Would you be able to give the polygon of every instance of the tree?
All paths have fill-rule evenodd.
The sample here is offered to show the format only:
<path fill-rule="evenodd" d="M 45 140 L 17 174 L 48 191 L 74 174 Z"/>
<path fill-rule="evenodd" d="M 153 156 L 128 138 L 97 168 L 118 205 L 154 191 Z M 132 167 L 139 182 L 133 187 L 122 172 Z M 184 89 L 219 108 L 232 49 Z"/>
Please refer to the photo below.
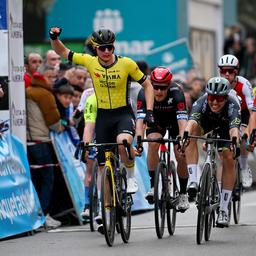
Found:
<path fill-rule="evenodd" d="M 26 10 L 26 13 L 31 13 L 35 14 L 35 13 L 40 16 L 42 16 L 54 2 L 56 0 L 23 0 L 23 9 Z"/>

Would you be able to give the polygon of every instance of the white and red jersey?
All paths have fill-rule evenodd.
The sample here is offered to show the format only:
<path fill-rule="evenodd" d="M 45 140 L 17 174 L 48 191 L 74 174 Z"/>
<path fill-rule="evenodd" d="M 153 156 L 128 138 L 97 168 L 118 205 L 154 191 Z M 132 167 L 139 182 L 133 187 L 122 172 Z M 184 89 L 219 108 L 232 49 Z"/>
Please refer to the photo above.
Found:
<path fill-rule="evenodd" d="M 253 108 L 253 94 L 252 87 L 249 81 L 245 78 L 241 76 L 237 76 L 237 82 L 234 88 L 233 88 L 241 99 L 241 110 L 248 109 L 250 109 L 249 110 Z"/>
<path fill-rule="evenodd" d="M 254 98 L 252 111 L 255 112 L 256 112 L 256 95 Z"/>

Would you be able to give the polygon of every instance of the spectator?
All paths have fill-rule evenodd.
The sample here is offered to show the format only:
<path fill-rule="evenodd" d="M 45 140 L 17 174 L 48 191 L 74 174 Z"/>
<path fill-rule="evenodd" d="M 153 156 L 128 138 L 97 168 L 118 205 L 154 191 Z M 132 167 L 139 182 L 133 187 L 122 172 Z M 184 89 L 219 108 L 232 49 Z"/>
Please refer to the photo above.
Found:
<path fill-rule="evenodd" d="M 0 97 L 1 99 L 4 95 L 4 92 L 0 83 Z"/>
<path fill-rule="evenodd" d="M 239 75 L 243 76 L 250 81 L 255 80 L 256 76 L 256 56 L 255 39 L 251 37 L 250 37 L 246 39 L 245 47 L 246 46 L 244 54 L 242 59 L 241 64 Z"/>
<path fill-rule="evenodd" d="M 59 66 L 61 62 L 61 57 L 53 50 L 48 50 L 46 53 L 45 60 L 45 64 L 53 67 L 57 69 L 55 70 L 59 70 Z"/>
<path fill-rule="evenodd" d="M 50 72 L 54 70 L 54 67 L 45 66 L 41 66 L 38 72 L 34 73 L 31 81 L 31 85 L 26 90 L 27 116 L 27 140 L 33 144 L 27 147 L 29 165 L 41 165 L 54 164 L 54 153 L 50 137 L 50 131 L 62 132 L 63 128 L 60 121 L 60 114 L 57 107 L 52 90 L 52 81 L 48 76 Z M 31 169 L 31 177 L 34 185 L 39 197 L 42 209 L 46 217 L 46 226 L 49 228 L 56 228 L 61 225 L 61 222 L 53 219 L 50 215 L 50 203 L 52 198 L 52 194 L 54 182 L 54 166 L 48 166 L 35 170 Z"/>
<path fill-rule="evenodd" d="M 25 67 L 25 72 L 24 76 L 25 86 L 26 88 L 30 86 L 30 82 L 32 78 L 32 76 L 38 69 L 41 66 L 42 62 L 42 57 L 37 53 L 30 53 L 25 57 L 24 61 Z"/>
<path fill-rule="evenodd" d="M 200 97 L 204 94 L 205 80 L 201 78 L 197 77 L 195 77 L 191 82 L 189 86 L 189 90 L 192 103 L 192 104 Z"/>

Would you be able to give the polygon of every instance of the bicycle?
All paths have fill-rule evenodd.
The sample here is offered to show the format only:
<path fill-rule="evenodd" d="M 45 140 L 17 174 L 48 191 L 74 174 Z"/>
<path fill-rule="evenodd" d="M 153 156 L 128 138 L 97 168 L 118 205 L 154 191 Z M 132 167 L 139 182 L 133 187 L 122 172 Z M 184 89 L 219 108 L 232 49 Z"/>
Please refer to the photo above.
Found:
<path fill-rule="evenodd" d="M 227 142 L 231 144 L 234 150 L 236 147 L 236 137 L 233 137 L 232 140 L 222 139 L 216 137 L 216 134 L 212 135 L 210 134 L 206 137 L 200 136 L 188 135 L 188 132 L 184 132 L 183 141 L 183 149 L 189 138 L 205 141 L 206 145 L 206 158 L 203 165 L 197 196 L 197 202 L 198 213 L 197 217 L 196 240 L 197 244 L 201 244 L 202 238 L 204 232 L 204 237 L 205 241 L 209 241 L 211 233 L 212 227 L 215 227 L 215 211 L 219 208 L 220 204 L 220 192 L 216 175 L 217 170 L 217 166 L 215 162 L 216 150 L 215 142 Z M 235 150 L 234 151 L 234 158 L 236 154 Z"/>
<path fill-rule="evenodd" d="M 120 162 L 119 156 L 117 152 L 118 146 L 122 145 L 127 149 L 128 157 L 131 161 L 132 159 L 130 151 L 130 146 L 126 140 L 121 143 L 112 143 L 90 144 L 84 145 L 84 150 L 88 150 L 89 147 L 94 147 L 103 149 L 105 154 L 105 164 L 104 169 L 102 174 L 101 187 L 101 206 L 103 227 L 105 239 L 109 247 L 113 245 L 115 237 L 115 230 L 118 226 L 120 230 L 121 236 L 124 243 L 128 243 L 130 237 L 131 225 L 131 209 L 133 202 L 132 195 L 127 193 L 127 186 L 126 169 Z"/>
<path fill-rule="evenodd" d="M 233 215 L 234 223 L 237 224 L 239 223 L 241 211 L 241 198 L 243 193 L 243 189 L 241 173 L 241 168 L 238 160 L 236 163 L 236 181 L 234 189 L 232 193 L 232 207 L 229 204 L 229 208 L 231 211 L 231 207 L 233 210 Z M 254 144 L 254 142 L 256 134 L 256 129 L 253 129 L 249 139 L 249 144 L 247 147 Z M 242 139 L 246 140 L 248 139 L 248 135 L 246 134 L 245 133 L 242 137 Z M 254 146 L 252 146 L 250 151 L 254 149 Z M 231 217 L 231 212 L 230 215 Z"/>
<path fill-rule="evenodd" d="M 92 174 L 91 181 L 89 187 L 89 193 L 90 201 L 89 210 L 90 216 L 89 214 L 90 225 L 90 229 L 93 233 L 95 230 L 95 217 L 98 216 L 99 212 L 99 206 L 98 193 L 97 184 L 97 180 L 98 174 L 97 176 L 98 170 L 98 164 L 97 160 L 95 160 L 92 167 Z"/>
<path fill-rule="evenodd" d="M 167 225 L 169 234 L 172 235 L 174 234 L 176 225 L 176 207 L 178 203 L 179 190 L 177 184 L 177 174 L 175 164 L 170 158 L 171 143 L 177 143 L 180 141 L 177 139 L 171 139 L 168 131 L 168 139 L 161 138 L 153 139 L 142 139 L 140 135 L 137 138 L 137 147 L 142 149 L 142 142 L 155 142 L 160 143 L 160 155 L 159 162 L 156 169 L 155 173 L 154 190 L 154 205 L 155 227 L 157 237 L 161 239 L 163 237 L 165 225 L 165 214 L 167 214 Z M 166 148 L 166 142 L 168 145 Z"/>

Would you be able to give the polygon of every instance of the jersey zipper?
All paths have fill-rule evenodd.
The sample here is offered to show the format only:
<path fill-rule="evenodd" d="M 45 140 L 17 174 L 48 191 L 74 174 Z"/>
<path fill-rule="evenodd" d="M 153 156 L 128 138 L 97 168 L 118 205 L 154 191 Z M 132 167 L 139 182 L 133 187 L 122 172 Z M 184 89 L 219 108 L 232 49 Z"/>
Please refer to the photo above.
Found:
<path fill-rule="evenodd" d="M 106 76 L 106 84 L 108 89 L 108 93 L 109 99 L 110 109 L 112 109 L 111 99 L 110 94 L 110 90 L 108 84 L 108 80 L 107 69 L 105 69 L 106 73 L 105 72 Z"/>

